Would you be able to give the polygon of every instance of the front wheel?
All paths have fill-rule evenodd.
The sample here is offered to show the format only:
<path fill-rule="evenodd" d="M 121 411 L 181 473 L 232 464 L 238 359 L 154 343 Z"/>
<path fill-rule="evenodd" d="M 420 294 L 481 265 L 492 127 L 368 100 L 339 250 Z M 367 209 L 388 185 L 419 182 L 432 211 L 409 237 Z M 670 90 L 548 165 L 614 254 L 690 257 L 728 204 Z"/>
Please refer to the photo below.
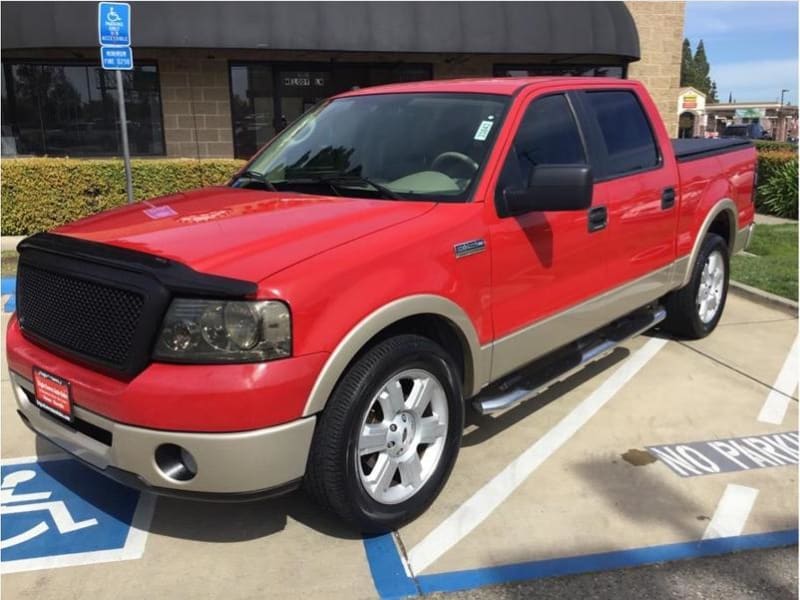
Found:
<path fill-rule="evenodd" d="M 729 282 L 729 257 L 727 244 L 721 236 L 714 234 L 708 234 L 702 244 L 688 285 L 669 294 L 666 299 L 667 318 L 662 325 L 666 331 L 688 339 L 700 339 L 710 334 L 716 327 L 722 315 L 726 300 Z"/>
<path fill-rule="evenodd" d="M 418 516 L 433 502 L 449 476 L 457 456 L 463 427 L 464 411 L 458 372 L 450 356 L 439 346 L 427 338 L 414 335 L 401 335 L 384 341 L 369 350 L 350 367 L 334 391 L 324 412 L 320 415 L 309 458 L 305 487 L 316 500 L 362 531 L 380 532 L 396 528 Z"/>

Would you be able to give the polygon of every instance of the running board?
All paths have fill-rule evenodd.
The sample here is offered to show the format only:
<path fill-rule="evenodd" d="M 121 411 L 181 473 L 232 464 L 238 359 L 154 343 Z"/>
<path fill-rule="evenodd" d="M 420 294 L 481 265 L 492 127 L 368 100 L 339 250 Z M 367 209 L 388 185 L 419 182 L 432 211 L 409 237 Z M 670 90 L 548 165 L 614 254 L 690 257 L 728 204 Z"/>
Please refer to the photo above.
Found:
<path fill-rule="evenodd" d="M 652 328 L 665 319 L 667 310 L 657 305 L 639 310 L 540 359 L 488 386 L 473 401 L 473 407 L 481 414 L 486 414 L 504 409 L 537 396 L 553 385 L 567 378 L 587 365 L 601 359 L 609 354 L 621 343 Z"/>

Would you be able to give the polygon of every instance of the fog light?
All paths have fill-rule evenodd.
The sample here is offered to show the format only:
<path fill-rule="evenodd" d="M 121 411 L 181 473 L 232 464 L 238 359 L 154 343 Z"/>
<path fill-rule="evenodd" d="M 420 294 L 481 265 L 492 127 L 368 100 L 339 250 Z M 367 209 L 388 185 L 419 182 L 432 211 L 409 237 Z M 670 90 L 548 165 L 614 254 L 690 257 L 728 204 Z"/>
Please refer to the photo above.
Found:
<path fill-rule="evenodd" d="M 188 481 L 195 477 L 197 470 L 197 465 L 196 461 L 191 453 L 183 447 L 173 444 L 163 444 L 158 446 L 155 452 L 155 460 L 158 467 L 165 476 L 176 481 Z"/>

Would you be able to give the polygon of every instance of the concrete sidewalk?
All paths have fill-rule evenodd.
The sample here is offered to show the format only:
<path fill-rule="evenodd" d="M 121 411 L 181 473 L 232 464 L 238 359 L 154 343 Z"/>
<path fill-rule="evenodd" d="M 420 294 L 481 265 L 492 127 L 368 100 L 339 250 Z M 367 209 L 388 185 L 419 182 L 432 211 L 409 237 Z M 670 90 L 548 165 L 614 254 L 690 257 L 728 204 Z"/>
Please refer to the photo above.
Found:
<path fill-rule="evenodd" d="M 796 220 L 788 219 L 769 215 L 759 214 L 755 214 L 755 223 L 762 225 L 771 225 L 792 224 L 796 224 L 799 222 Z"/>
<path fill-rule="evenodd" d="M 3 252 L 8 251 L 15 251 L 17 244 L 27 236 L 3 236 L 0 239 L 0 248 Z"/>

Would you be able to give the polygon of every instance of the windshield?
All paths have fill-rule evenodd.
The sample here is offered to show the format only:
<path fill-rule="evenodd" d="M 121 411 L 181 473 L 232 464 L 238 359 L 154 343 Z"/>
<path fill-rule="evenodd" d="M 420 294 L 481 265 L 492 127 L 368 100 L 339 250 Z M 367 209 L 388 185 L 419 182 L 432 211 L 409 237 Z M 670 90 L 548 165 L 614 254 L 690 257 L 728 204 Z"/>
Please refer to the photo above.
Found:
<path fill-rule="evenodd" d="M 508 101 L 508 97 L 482 94 L 444 94 L 421 93 L 368 95 L 335 99 L 322 104 L 305 115 L 271 142 L 269 146 L 248 165 L 234 185 L 272 189 L 390 199 L 415 199 L 458 202 L 467 200 L 499 129 Z"/>

